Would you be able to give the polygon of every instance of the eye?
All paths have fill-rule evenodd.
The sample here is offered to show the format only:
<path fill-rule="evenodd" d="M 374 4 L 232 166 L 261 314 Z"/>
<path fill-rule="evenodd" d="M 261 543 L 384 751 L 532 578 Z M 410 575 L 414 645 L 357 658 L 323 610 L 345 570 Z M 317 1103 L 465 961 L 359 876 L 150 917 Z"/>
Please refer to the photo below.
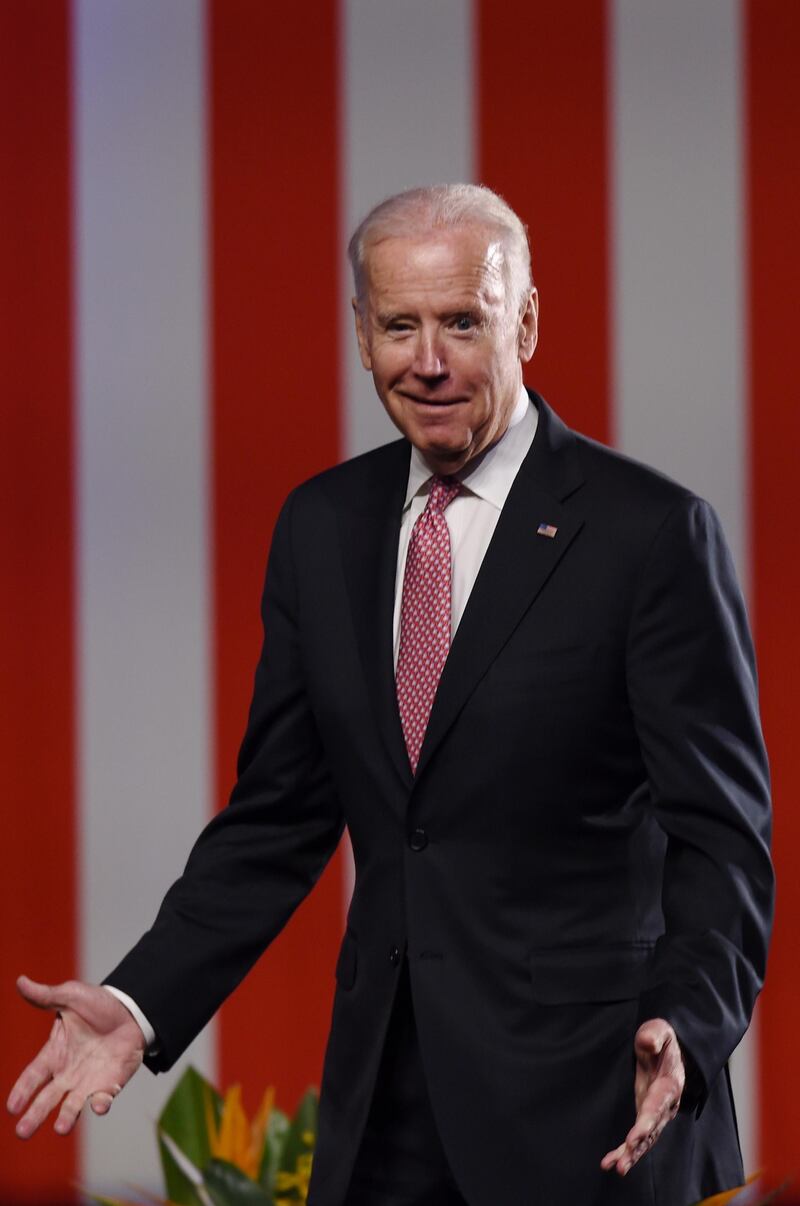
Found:
<path fill-rule="evenodd" d="M 470 314 L 465 313 L 455 316 L 452 325 L 455 330 L 459 332 L 468 332 L 474 329 L 477 325 L 474 317 Z"/>

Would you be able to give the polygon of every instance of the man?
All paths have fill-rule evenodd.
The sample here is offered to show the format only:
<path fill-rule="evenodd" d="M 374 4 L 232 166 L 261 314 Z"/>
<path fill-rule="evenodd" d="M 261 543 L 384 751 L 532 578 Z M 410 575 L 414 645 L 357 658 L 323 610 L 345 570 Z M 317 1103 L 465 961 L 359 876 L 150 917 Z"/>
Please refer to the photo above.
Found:
<path fill-rule="evenodd" d="M 108 979 L 125 1003 L 96 986 L 20 986 L 31 1002 L 60 1010 L 49 1044 L 22 1075 L 9 1101 L 25 1137 L 60 1103 L 56 1130 L 69 1131 L 86 1099 L 101 1114 L 143 1058 L 156 1071 L 172 1064 L 310 890 L 348 824 L 357 878 L 337 970 L 337 990 L 323 1080 L 311 1206 L 654 1204 L 681 1206 L 740 1182 L 742 1174 L 726 1061 L 746 1029 L 763 976 L 772 902 L 767 768 L 757 713 L 753 659 L 744 610 L 718 523 L 708 504 L 663 477 L 568 430 L 543 401 L 522 388 L 522 367 L 536 347 L 538 309 L 524 227 L 499 197 L 473 185 L 417 190 L 392 198 L 368 215 L 351 242 L 358 346 L 383 404 L 405 438 L 314 478 L 291 495 L 276 525 L 263 601 L 265 640 L 231 805 L 204 831 L 152 927 Z"/>

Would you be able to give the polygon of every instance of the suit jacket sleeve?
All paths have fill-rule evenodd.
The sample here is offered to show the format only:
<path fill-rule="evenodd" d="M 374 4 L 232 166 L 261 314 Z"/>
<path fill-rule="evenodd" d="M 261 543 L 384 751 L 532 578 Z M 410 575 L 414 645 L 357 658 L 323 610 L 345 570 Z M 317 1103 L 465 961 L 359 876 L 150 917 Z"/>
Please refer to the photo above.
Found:
<path fill-rule="evenodd" d="M 770 816 L 768 767 L 759 723 L 754 656 L 743 602 L 717 517 L 707 502 L 689 496 L 672 508 L 654 539 L 637 589 L 627 657 L 629 696 L 648 775 L 652 808 L 667 838 L 662 897 L 664 927 L 640 1003 L 640 1021 L 660 1016 L 670 1020 L 701 1076 L 700 1099 L 746 1031 L 764 975 L 773 899 L 773 875 L 769 856 Z"/>
<path fill-rule="evenodd" d="M 238 763 L 238 780 L 229 804 L 204 830 L 191 852 L 184 873 L 168 891 L 152 927 L 106 980 L 134 998 L 157 1032 L 158 1047 L 145 1061 L 156 1071 L 169 1068 L 239 982 L 313 886 L 336 847 L 344 825 L 305 690 L 293 566 L 291 495 L 279 518 L 273 538 L 262 604 L 264 642 L 256 673 L 254 695 Z"/>

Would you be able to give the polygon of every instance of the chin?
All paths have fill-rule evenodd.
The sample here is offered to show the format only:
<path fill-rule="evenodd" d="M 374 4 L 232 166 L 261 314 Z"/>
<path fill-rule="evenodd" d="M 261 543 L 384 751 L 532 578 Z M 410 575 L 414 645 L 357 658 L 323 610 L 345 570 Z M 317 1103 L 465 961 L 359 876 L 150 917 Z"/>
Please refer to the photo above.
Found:
<path fill-rule="evenodd" d="M 420 450 L 447 456 L 455 456 L 468 452 L 474 441 L 474 433 L 472 429 L 463 425 L 457 427 L 450 427 L 443 423 L 414 424 L 407 431 L 408 437 Z"/>
<path fill-rule="evenodd" d="M 444 447 L 440 445 L 420 444 L 416 447 L 432 468 L 437 472 L 443 474 L 453 474 L 462 468 L 470 458 L 470 449 L 461 447 Z"/>

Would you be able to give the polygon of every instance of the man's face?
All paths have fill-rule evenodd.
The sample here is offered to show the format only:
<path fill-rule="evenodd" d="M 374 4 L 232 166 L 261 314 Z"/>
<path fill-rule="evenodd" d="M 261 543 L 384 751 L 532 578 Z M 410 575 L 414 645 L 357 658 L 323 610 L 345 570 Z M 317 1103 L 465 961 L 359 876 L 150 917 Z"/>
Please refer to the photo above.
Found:
<path fill-rule="evenodd" d="M 376 390 L 393 422 L 420 452 L 435 473 L 454 473 L 504 433 L 520 391 L 522 363 L 531 357 L 536 344 L 537 304 L 535 290 L 521 315 L 515 300 L 508 304 L 503 267 L 504 250 L 496 235 L 477 225 L 421 236 L 387 238 L 370 248 L 366 264 L 367 292 L 365 314 L 356 313 L 356 327 L 363 366 L 373 374 Z"/>

